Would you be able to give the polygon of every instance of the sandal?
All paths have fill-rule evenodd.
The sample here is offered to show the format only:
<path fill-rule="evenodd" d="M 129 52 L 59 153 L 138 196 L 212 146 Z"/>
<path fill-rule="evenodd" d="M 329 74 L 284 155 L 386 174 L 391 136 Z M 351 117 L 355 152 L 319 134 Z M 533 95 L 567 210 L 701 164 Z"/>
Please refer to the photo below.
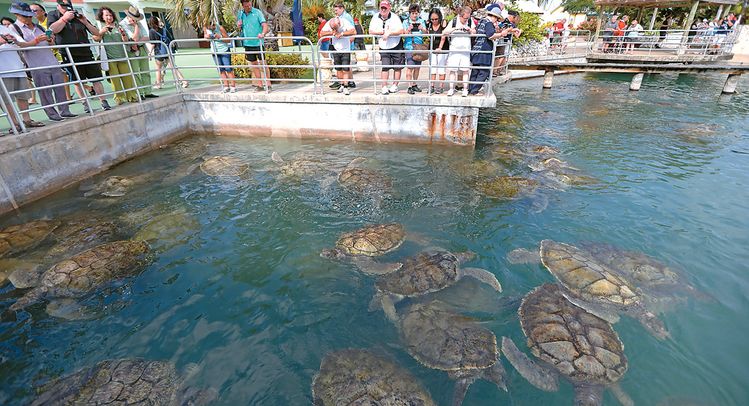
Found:
<path fill-rule="evenodd" d="M 24 121 L 24 125 L 28 128 L 34 128 L 43 127 L 46 125 L 43 123 L 32 120 L 28 120 L 30 121 Z"/>

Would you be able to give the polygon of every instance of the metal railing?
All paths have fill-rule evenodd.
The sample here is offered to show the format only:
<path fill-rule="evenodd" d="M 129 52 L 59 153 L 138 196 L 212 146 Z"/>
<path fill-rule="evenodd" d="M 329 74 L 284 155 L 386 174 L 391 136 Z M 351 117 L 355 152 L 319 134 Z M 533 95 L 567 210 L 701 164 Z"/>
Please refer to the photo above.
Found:
<path fill-rule="evenodd" d="M 702 29 L 646 30 L 639 31 L 625 30 L 620 32 L 608 31 L 602 31 L 601 36 L 591 44 L 591 52 L 599 53 L 628 54 L 649 56 L 659 54 L 666 55 L 670 54 L 681 55 L 706 56 L 718 56 L 730 54 L 734 45 L 738 41 L 739 28 L 735 27 L 731 30 L 721 30 L 717 28 Z"/>
<path fill-rule="evenodd" d="M 513 63 L 524 63 L 540 61 L 570 59 L 585 58 L 591 50 L 592 33 L 588 30 L 566 30 L 560 35 L 555 35 L 546 39 L 543 43 L 534 43 L 526 45 L 518 45 L 512 53 L 510 57 Z"/>

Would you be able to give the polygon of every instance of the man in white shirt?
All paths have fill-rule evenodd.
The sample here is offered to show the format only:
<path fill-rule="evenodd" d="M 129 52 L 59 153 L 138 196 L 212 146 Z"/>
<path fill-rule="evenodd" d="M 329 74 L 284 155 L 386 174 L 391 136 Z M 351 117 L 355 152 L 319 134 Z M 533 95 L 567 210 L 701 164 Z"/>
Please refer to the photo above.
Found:
<path fill-rule="evenodd" d="M 353 78 L 351 67 L 350 36 L 355 35 L 356 31 L 352 23 L 343 18 L 336 17 L 329 20 L 324 26 L 321 31 L 321 36 L 333 36 L 332 41 L 332 45 L 335 50 L 333 53 L 333 62 L 336 67 L 336 74 L 341 85 L 338 89 L 338 93 L 350 94 L 349 85 Z"/>
<path fill-rule="evenodd" d="M 2 97 L 2 107 L 8 115 L 16 128 L 20 130 L 19 125 L 15 116 L 12 112 L 12 104 L 14 99 L 19 110 L 27 110 L 29 106 L 28 100 L 32 97 L 29 90 L 28 81 L 25 71 L 26 68 L 21 60 L 17 50 L 21 47 L 27 47 L 37 45 L 33 42 L 27 42 L 16 32 L 14 28 L 7 26 L 0 26 L 0 73 L 0 77 L 7 92 L 19 92 L 8 96 L 4 93 Z M 41 127 L 45 124 L 31 120 L 29 112 L 24 112 L 20 114 L 26 127 Z M 9 134 L 13 134 L 12 128 Z M 16 71 L 6 73 L 8 71 Z"/>
<path fill-rule="evenodd" d="M 382 94 L 395 93 L 398 91 L 398 85 L 405 62 L 405 54 L 403 50 L 403 45 L 400 36 L 403 32 L 402 22 L 398 16 L 391 12 L 391 3 L 387 0 L 380 1 L 380 12 L 372 18 L 369 28 L 369 34 L 380 36 L 379 41 L 379 49 L 392 52 L 380 52 L 381 60 L 383 67 L 381 73 L 381 78 L 383 83 Z M 392 86 L 388 87 L 389 70 L 393 70 L 393 82 Z"/>
<path fill-rule="evenodd" d="M 472 42 L 470 34 L 477 34 L 470 17 L 472 12 L 471 8 L 466 6 L 461 8 L 458 14 L 444 30 L 442 34 L 450 36 L 450 51 L 446 63 L 448 75 L 449 87 L 448 96 L 452 96 L 455 91 L 455 83 L 457 72 L 460 70 L 463 74 L 463 91 L 467 96 L 469 74 L 471 66 L 470 57 L 470 53 L 472 46 Z"/>

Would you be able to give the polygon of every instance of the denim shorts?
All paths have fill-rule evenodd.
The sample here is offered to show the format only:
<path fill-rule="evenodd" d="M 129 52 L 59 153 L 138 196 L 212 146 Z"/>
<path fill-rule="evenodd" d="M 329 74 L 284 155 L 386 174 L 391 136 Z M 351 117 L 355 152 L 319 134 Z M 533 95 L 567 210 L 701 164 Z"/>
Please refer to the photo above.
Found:
<path fill-rule="evenodd" d="M 233 71 L 231 60 L 231 54 L 227 53 L 221 53 L 217 54 L 214 54 L 214 61 L 219 67 L 219 71 L 228 73 Z"/>

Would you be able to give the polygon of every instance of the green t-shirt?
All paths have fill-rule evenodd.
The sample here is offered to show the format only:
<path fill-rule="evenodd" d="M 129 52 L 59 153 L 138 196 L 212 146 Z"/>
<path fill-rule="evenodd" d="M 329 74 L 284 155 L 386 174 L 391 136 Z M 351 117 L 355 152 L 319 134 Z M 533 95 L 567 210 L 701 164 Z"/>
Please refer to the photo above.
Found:
<path fill-rule="evenodd" d="M 253 7 L 249 13 L 245 13 L 244 10 L 240 10 L 237 16 L 237 20 L 242 22 L 242 28 L 241 37 L 251 37 L 256 39 L 247 39 L 243 41 L 243 46 L 251 46 L 258 47 L 262 45 L 262 40 L 256 38 L 259 34 L 263 32 L 262 25 L 266 21 L 261 11 Z"/>
<path fill-rule="evenodd" d="M 125 58 L 125 51 L 123 45 L 113 45 L 105 46 L 106 51 L 108 59 L 118 59 Z M 105 43 L 123 42 L 122 37 L 119 31 L 115 29 L 113 32 L 107 32 L 102 35 L 102 42 Z"/>

